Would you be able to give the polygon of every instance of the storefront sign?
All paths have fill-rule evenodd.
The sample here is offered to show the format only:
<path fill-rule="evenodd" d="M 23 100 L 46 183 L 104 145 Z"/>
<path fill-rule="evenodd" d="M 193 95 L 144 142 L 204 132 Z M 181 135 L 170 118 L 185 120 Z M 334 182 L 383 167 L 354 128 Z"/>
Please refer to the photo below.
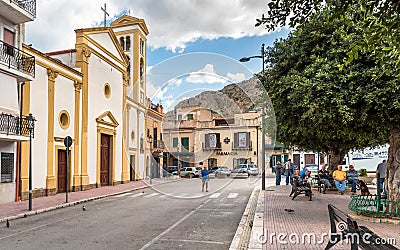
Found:
<path fill-rule="evenodd" d="M 217 151 L 217 153 L 215 154 L 220 155 L 238 155 L 238 153 L 236 152 L 229 152 Z"/>

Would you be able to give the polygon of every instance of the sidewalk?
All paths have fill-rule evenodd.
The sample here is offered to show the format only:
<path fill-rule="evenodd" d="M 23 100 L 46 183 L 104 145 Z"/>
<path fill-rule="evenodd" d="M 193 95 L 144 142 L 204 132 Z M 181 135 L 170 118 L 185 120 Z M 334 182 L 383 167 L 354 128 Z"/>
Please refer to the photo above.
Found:
<path fill-rule="evenodd" d="M 308 201 L 308 197 L 301 195 L 292 200 L 292 197 L 289 197 L 291 186 L 277 186 L 267 187 L 265 191 L 261 191 L 260 194 L 265 199 L 263 203 L 264 213 L 264 237 L 267 236 L 261 249 L 324 249 L 328 242 L 329 238 L 323 235 L 328 233 L 330 229 L 330 225 L 327 206 L 330 202 L 345 213 L 353 213 L 347 208 L 350 200 L 349 193 L 341 196 L 334 191 L 328 191 L 327 194 L 321 194 L 313 189 L 313 197 L 312 201 Z M 364 225 L 383 238 L 396 238 L 396 247 L 400 247 L 400 224 L 376 223 L 364 221 L 356 218 L 358 225 Z M 302 235 L 315 234 L 317 243 L 313 244 L 301 243 Z M 349 249 L 349 245 L 339 243 L 332 249 Z M 283 244 L 277 239 L 279 234 L 288 236 L 283 240 L 289 243 Z M 291 243 L 296 241 L 296 235 L 300 236 L 300 243 Z M 292 233 L 294 236 L 293 241 L 289 237 Z M 252 241 L 254 242 L 257 236 L 252 236 Z M 291 209 L 295 211 L 288 212 L 284 209 Z M 257 241 L 263 242 L 262 238 Z"/>
<path fill-rule="evenodd" d="M 13 202 L 0 204 L 0 222 L 11 220 L 56 209 L 58 208 L 72 206 L 87 201 L 94 200 L 135 190 L 153 186 L 172 181 L 179 180 L 172 178 L 163 178 L 159 179 L 152 179 L 152 185 L 145 181 L 133 181 L 128 183 L 111 186 L 105 186 L 84 191 L 74 192 L 68 192 L 68 203 L 66 203 L 66 193 L 60 193 L 55 195 L 36 198 L 32 199 L 32 211 L 28 211 L 29 201 L 25 200 L 20 202 Z"/>

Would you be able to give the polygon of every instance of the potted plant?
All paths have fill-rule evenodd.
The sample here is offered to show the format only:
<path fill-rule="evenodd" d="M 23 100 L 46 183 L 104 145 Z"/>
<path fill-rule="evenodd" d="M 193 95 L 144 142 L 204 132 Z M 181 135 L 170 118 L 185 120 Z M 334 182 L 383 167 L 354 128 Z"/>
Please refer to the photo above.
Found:
<path fill-rule="evenodd" d="M 185 178 L 192 178 L 193 174 L 192 176 L 192 173 L 186 173 L 185 176 Z"/>

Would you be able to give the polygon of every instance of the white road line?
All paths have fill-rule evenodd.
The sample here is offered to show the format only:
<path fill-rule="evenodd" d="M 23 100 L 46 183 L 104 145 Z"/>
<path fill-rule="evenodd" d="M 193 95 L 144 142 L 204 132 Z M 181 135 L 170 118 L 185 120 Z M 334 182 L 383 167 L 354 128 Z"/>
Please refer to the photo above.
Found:
<path fill-rule="evenodd" d="M 196 208 L 189 213 L 174 224 L 170 227 L 157 236 L 146 244 L 139 250 L 143 250 L 149 247 L 158 240 L 164 235 L 171 231 L 173 229 L 177 226 L 182 222 L 192 215 L 194 213 L 197 211 L 206 204 L 209 200 L 207 200 L 201 204 Z"/>
<path fill-rule="evenodd" d="M 67 217 L 65 218 L 51 222 L 52 223 L 49 223 L 35 227 L 25 230 L 14 233 L 3 237 L 0 237 L 0 240 L 10 237 L 20 234 L 22 234 L 26 232 L 33 231 L 43 227 L 48 227 L 50 225 L 58 223 L 65 220 L 71 219 L 73 217 Z"/>
<path fill-rule="evenodd" d="M 217 198 L 222 194 L 220 193 L 215 193 L 211 195 L 210 198 Z"/>
<path fill-rule="evenodd" d="M 132 193 L 124 193 L 120 194 L 113 197 L 122 197 L 130 195 L 132 195 Z"/>
<path fill-rule="evenodd" d="M 134 198 L 144 195 L 144 193 L 139 193 L 129 196 L 130 198 Z"/>
<path fill-rule="evenodd" d="M 227 198 L 230 199 L 236 198 L 238 195 L 238 193 L 230 193 Z"/>
<path fill-rule="evenodd" d="M 154 193 L 144 196 L 144 198 L 148 198 L 159 195 L 159 193 Z"/>

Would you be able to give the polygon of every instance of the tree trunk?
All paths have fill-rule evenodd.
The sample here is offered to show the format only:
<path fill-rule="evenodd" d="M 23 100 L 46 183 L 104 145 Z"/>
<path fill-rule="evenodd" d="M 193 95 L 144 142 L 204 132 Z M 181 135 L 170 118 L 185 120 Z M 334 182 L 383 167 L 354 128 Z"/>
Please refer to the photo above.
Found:
<path fill-rule="evenodd" d="M 390 131 L 390 143 L 388 155 L 387 167 L 385 183 L 385 187 L 387 191 L 388 198 L 391 200 L 400 200 L 400 129 L 394 129 Z M 392 207 L 394 213 L 394 207 Z"/>
<path fill-rule="evenodd" d="M 330 156 L 329 167 L 328 169 L 331 174 L 332 174 L 334 170 L 337 170 L 338 165 L 341 165 L 343 159 L 348 152 L 350 150 L 333 150 L 330 152 Z"/>
<path fill-rule="evenodd" d="M 328 169 L 330 173 L 334 173 L 332 172 L 337 169 L 337 167 L 342 161 L 342 157 L 337 152 L 335 153 L 336 152 L 331 152 L 330 156 L 329 167 Z"/>

